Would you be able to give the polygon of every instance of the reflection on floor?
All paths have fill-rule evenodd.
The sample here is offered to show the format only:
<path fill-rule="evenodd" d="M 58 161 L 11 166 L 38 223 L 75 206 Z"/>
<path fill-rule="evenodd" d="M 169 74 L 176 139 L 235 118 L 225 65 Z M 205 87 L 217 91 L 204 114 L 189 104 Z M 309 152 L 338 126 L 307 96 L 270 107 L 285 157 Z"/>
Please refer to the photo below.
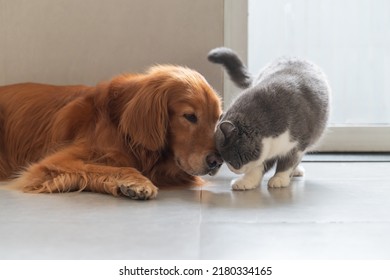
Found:
<path fill-rule="evenodd" d="M 157 199 L 152 201 L 137 201 L 90 193 L 77 193 L 42 195 L 25 194 L 0 187 L 0 259 L 390 259 L 390 162 L 305 162 L 306 175 L 302 178 L 295 178 L 290 187 L 281 189 L 268 189 L 265 185 L 271 174 L 266 175 L 261 188 L 243 192 L 237 192 L 230 189 L 230 181 L 236 176 L 224 167 L 217 176 L 205 178 L 210 181 L 205 187 L 184 189 L 161 189 Z"/>

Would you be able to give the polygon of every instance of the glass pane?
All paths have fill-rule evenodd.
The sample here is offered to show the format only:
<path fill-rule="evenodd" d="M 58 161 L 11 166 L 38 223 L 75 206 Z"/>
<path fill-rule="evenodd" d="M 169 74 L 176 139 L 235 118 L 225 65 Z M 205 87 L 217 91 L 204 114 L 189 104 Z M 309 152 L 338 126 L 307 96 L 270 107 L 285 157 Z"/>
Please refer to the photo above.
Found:
<path fill-rule="evenodd" d="M 252 73 L 256 73 L 268 62 L 282 55 L 291 55 L 307 58 L 320 66 L 328 76 L 333 93 L 332 102 L 331 124 L 356 125 L 390 125 L 390 1 L 384 0 L 318 0 L 314 1 L 300 0 L 289 1 L 285 0 L 272 1 L 268 0 L 249 0 L 248 45 L 248 55 L 249 67 Z"/>

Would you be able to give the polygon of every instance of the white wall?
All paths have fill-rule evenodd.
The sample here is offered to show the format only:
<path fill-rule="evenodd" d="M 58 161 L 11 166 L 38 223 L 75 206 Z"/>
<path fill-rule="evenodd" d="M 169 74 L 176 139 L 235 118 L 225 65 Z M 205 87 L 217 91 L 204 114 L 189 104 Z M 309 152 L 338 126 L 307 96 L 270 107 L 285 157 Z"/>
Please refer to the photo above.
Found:
<path fill-rule="evenodd" d="M 158 63 L 168 63 L 186 65 L 201 72 L 218 91 L 222 93 L 223 87 L 222 71 L 207 61 L 207 54 L 210 49 L 224 44 L 224 0 L 70 0 L 0 0 L 0 84 L 8 84 L 29 81 L 58 84 L 87 84 L 92 85 L 102 80 L 107 80 L 120 73 L 144 71 L 149 66 Z"/>

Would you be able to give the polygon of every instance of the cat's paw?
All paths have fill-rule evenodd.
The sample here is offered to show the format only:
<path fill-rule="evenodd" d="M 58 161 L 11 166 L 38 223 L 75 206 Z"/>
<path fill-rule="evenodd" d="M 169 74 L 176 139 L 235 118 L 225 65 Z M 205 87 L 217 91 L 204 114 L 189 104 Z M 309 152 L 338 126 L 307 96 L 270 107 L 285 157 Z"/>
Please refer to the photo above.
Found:
<path fill-rule="evenodd" d="M 301 165 L 298 165 L 295 169 L 292 174 L 293 177 L 300 177 L 304 176 L 305 170 Z"/>
<path fill-rule="evenodd" d="M 289 186 L 290 182 L 290 177 L 288 176 L 281 176 L 276 174 L 276 175 L 271 178 L 268 182 L 268 187 L 271 188 L 278 188 L 285 187 Z"/>
<path fill-rule="evenodd" d="M 247 179 L 249 178 L 240 178 L 233 180 L 231 184 L 232 189 L 235 190 L 240 191 L 252 189 L 256 188 L 258 184 L 258 182 L 252 182 L 254 181 Z"/>

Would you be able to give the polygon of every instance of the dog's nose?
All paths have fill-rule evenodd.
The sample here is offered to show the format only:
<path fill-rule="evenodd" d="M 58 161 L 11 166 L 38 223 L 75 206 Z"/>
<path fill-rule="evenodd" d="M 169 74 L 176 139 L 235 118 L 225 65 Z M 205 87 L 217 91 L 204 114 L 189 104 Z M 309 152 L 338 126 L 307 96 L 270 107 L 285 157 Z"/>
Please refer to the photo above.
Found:
<path fill-rule="evenodd" d="M 211 153 L 206 157 L 206 161 L 207 165 L 210 169 L 211 170 L 217 169 L 218 168 L 223 164 L 223 160 L 221 156 L 217 153 Z"/>

